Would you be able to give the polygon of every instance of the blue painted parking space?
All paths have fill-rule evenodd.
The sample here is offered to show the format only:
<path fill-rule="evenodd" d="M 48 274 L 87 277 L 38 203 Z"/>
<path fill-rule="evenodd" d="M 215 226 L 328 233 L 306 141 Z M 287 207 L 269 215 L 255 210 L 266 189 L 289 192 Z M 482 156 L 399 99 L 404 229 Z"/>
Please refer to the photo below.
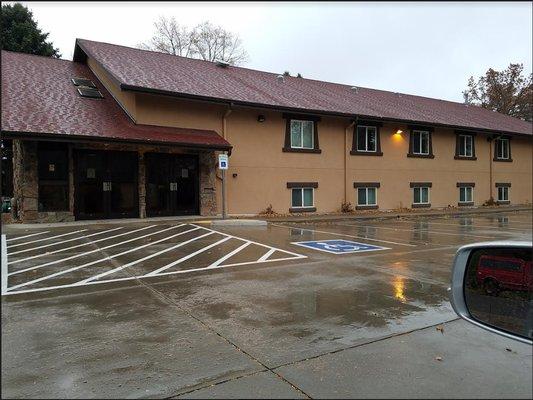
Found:
<path fill-rule="evenodd" d="M 389 248 L 362 243 L 348 240 L 338 239 L 333 239 L 331 240 L 311 241 L 293 242 L 292 244 L 320 251 L 327 252 L 333 254 L 341 254 L 365 252 L 371 251 L 388 250 Z"/>

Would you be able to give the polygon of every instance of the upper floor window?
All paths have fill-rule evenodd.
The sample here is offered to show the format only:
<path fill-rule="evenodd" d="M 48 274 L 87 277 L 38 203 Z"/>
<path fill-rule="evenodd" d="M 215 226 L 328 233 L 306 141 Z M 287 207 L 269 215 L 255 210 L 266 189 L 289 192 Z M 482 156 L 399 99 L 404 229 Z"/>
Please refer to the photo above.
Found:
<path fill-rule="evenodd" d="M 413 127 L 411 131 L 410 137 L 409 150 L 408 156 L 410 157 L 433 158 L 432 145 L 432 133 L 430 128 L 425 128 Z"/>
<path fill-rule="evenodd" d="M 497 138 L 495 141 L 495 155 L 494 159 L 495 161 L 502 160 L 511 161 L 510 139 L 508 138 Z"/>
<path fill-rule="evenodd" d="M 423 131 L 413 130 L 412 134 L 413 136 L 413 154 L 422 155 L 429 155 L 429 131 Z"/>
<path fill-rule="evenodd" d="M 314 122 L 305 120 L 290 120 L 291 146 L 291 148 L 300 149 L 313 149 L 314 147 L 313 141 L 314 131 Z"/>
<path fill-rule="evenodd" d="M 380 144 L 380 128 L 383 123 L 370 121 L 362 121 L 360 120 L 354 128 L 352 148 L 351 155 L 366 155 L 381 156 L 382 154 Z"/>
<path fill-rule="evenodd" d="M 456 156 L 463 158 L 475 158 L 474 143 L 474 136 L 469 134 L 460 134 L 458 135 Z"/>
<path fill-rule="evenodd" d="M 321 118 L 305 115 L 283 114 L 283 118 L 287 120 L 286 126 L 285 141 L 283 150 L 285 152 L 321 153 L 318 142 L 318 134 L 317 125 Z"/>
<path fill-rule="evenodd" d="M 377 128 L 373 126 L 357 126 L 357 150 L 367 152 L 375 152 L 377 148 Z"/>

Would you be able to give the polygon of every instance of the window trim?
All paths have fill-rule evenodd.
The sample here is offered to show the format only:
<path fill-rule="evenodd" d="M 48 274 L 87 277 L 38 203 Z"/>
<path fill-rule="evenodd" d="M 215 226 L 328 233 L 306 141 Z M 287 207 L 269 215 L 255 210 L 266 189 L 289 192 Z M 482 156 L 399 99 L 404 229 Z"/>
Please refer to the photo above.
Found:
<path fill-rule="evenodd" d="M 432 182 L 411 182 L 410 184 L 410 188 L 413 189 L 412 193 L 413 197 L 413 201 L 411 207 L 414 208 L 430 208 L 431 206 L 431 193 L 430 188 L 432 188 Z M 417 188 L 427 188 L 428 192 L 428 202 L 416 203 L 414 201 L 414 189 Z"/>
<path fill-rule="evenodd" d="M 286 127 L 284 145 L 282 149 L 283 152 L 306 153 L 311 153 L 320 154 L 321 150 L 319 147 L 318 124 L 321 120 L 321 117 L 314 116 L 310 115 L 300 114 L 293 114 L 283 113 L 282 116 L 286 121 Z M 313 148 L 303 148 L 291 147 L 291 120 L 306 121 L 313 121 Z"/>
<path fill-rule="evenodd" d="M 311 122 L 313 127 L 313 133 L 314 131 L 314 126 L 315 122 L 313 121 L 297 119 L 291 119 L 290 122 L 291 128 L 290 126 L 291 134 L 291 144 L 290 142 L 291 149 L 304 149 L 309 150 L 314 149 L 314 132 L 311 136 L 311 140 L 312 144 L 311 147 L 304 147 L 303 142 L 304 142 L 303 133 L 304 135 L 303 127 L 303 123 L 307 122 Z M 292 123 L 294 122 L 298 122 L 302 123 L 300 132 L 301 138 L 301 146 L 295 146 L 292 142 Z"/>
<path fill-rule="evenodd" d="M 454 159 L 459 160 L 477 160 L 477 158 L 475 150 L 475 139 L 476 133 L 465 131 L 461 131 L 457 130 L 455 131 L 456 137 L 456 148 L 455 155 Z M 471 137 L 472 143 L 472 154 L 471 156 L 461 155 L 460 153 L 461 137 L 469 137 L 467 136 Z"/>
<path fill-rule="evenodd" d="M 512 162 L 511 149 L 511 137 L 509 136 L 502 135 L 497 137 L 494 140 L 494 152 L 493 161 L 498 162 Z M 500 158 L 498 154 L 498 149 L 497 142 L 501 140 L 503 140 L 507 141 L 508 149 L 508 157 L 506 158 Z"/>
<path fill-rule="evenodd" d="M 381 156 L 383 156 L 383 152 L 381 150 L 381 142 L 380 138 L 381 134 L 381 129 L 380 129 L 383 125 L 383 123 L 375 121 L 363 120 L 357 120 L 354 126 L 352 138 L 352 148 L 350 152 L 351 155 Z M 376 129 L 376 151 L 358 150 L 357 145 L 357 131 L 359 127 L 364 127 L 368 128 L 371 127 Z"/>
<path fill-rule="evenodd" d="M 456 187 L 459 188 L 459 197 L 458 206 L 473 206 L 474 204 L 474 193 L 475 183 L 473 182 L 457 182 Z M 471 190 L 472 197 L 471 201 L 462 201 L 460 200 L 461 196 L 461 189 L 464 188 L 470 188 Z"/>
<path fill-rule="evenodd" d="M 432 135 L 434 130 L 432 127 L 418 126 L 409 126 L 410 131 L 409 142 L 409 151 L 406 157 L 419 158 L 434 158 L 432 142 Z M 414 132 L 427 132 L 428 136 L 428 154 L 422 153 L 414 153 Z"/>
<path fill-rule="evenodd" d="M 294 213 L 311 212 L 316 212 L 315 197 L 315 191 L 318 187 L 318 182 L 287 182 L 287 188 L 291 190 L 291 205 L 288 212 Z M 296 207 L 292 205 L 292 189 L 300 189 L 302 197 L 302 206 Z M 313 206 L 304 206 L 303 189 L 312 189 L 313 202 Z"/>
<path fill-rule="evenodd" d="M 497 203 L 500 204 L 510 204 L 510 193 L 509 188 L 511 187 L 511 183 L 495 183 L 495 187 L 497 188 Z M 505 191 L 507 195 L 505 200 L 500 200 L 500 188 L 504 188 L 506 189 Z"/>

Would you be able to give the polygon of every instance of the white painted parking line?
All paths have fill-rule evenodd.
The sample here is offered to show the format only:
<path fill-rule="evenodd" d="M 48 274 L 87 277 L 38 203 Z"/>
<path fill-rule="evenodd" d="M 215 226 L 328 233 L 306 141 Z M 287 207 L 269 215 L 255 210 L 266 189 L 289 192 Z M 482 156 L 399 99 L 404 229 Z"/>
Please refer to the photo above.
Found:
<path fill-rule="evenodd" d="M 269 250 L 263 255 L 256 261 L 261 262 L 266 260 L 277 250 L 273 248 Z"/>
<path fill-rule="evenodd" d="M 61 249 L 56 250 L 49 252 L 44 252 L 37 255 L 32 256 L 21 259 L 18 259 L 8 263 L 10 264 L 14 264 L 37 258 L 42 256 L 55 254 L 77 248 L 89 245 L 93 245 L 96 243 L 131 234 L 157 226 L 158 225 L 152 225 L 145 227 L 131 231 L 126 232 L 97 240 Z M 93 251 L 84 253 L 80 253 L 78 256 L 89 254 L 96 251 L 101 250 L 99 249 Z M 64 260 L 72 259 L 77 257 L 72 257 L 70 258 L 62 259 Z M 128 243 L 127 242 L 120 242 L 122 243 Z"/>
<path fill-rule="evenodd" d="M 0 237 L 1 245 L 0 243 L 1 252 L 0 261 L 1 259 L 0 265 L 1 271 L 0 269 L 1 277 L 1 294 L 3 295 L 7 292 L 8 284 L 8 275 L 7 252 L 7 246 L 6 235 L 2 234 Z"/>
<path fill-rule="evenodd" d="M 463 224 L 465 225 L 458 224 L 442 223 L 430 221 L 423 221 L 421 222 L 426 222 L 432 225 L 453 226 L 453 227 L 464 228 L 468 227 L 472 228 L 495 229 L 497 230 L 503 228 L 510 230 L 512 230 L 519 231 L 525 233 L 523 229 L 507 227 L 507 226 L 503 227 L 473 224 Z M 416 221 L 393 221 L 396 222 L 407 223 L 411 223 L 411 224 Z"/>
<path fill-rule="evenodd" d="M 5 292 L 1 295 L 9 295 L 44 291 L 63 288 L 69 288 L 116 282 L 120 282 L 129 280 L 203 271 L 229 267 L 259 264 L 272 262 L 305 259 L 307 256 L 274 247 L 193 224 L 187 224 L 193 228 L 143 245 L 78 266 L 59 271 L 36 279 L 9 287 L 7 280 Z M 67 274 L 86 267 L 110 260 L 125 254 L 131 253 L 168 240 L 179 235 L 198 230 L 203 230 L 208 232 L 164 249 L 113 269 L 70 284 L 54 285 L 35 288 L 27 288 L 27 286 L 48 280 L 55 277 Z M 109 279 L 99 279 L 113 273 L 161 255 L 200 239 L 215 234 L 223 236 L 223 238 L 186 255 L 158 269 L 139 276 L 131 276 Z M 239 247 L 226 254 L 208 266 L 201 266 L 197 268 L 167 271 L 168 269 L 200 254 L 231 239 L 239 240 L 243 242 Z M 258 259 L 254 257 L 250 261 L 221 265 L 227 260 L 247 247 L 252 244 L 266 248 L 267 252 Z M 272 259 L 268 258 L 277 251 L 286 254 L 287 257 Z M 70 257 L 41 265 L 37 267 L 68 261 Z M 182 224 L 177 226 L 151 233 L 142 237 L 153 235 L 186 224 Z M 21 272 L 17 271 L 10 274 L 5 274 L 6 278 L 10 275 Z M 35 267 L 25 269 L 26 271 L 35 269 Z M 103 251 L 105 247 L 94 251 Z M 129 242 L 140 238 L 136 238 L 125 242 Z M 7 263 L 5 269 L 7 273 Z"/>
<path fill-rule="evenodd" d="M 87 231 L 87 229 L 81 229 L 83 230 L 79 230 L 62 234 L 50 237 L 34 240 L 27 242 L 19 243 L 12 245 L 9 246 L 10 249 L 15 247 L 22 246 L 35 243 L 62 237 L 71 235 L 82 232 Z"/>
<path fill-rule="evenodd" d="M 143 276 L 147 277 L 154 276 L 160 273 L 191 258 L 210 249 L 211 248 L 216 246 L 232 238 L 227 234 L 226 237 L 199 250 L 181 258 L 162 267 Z M 208 233 L 213 235 L 213 232 Z"/>
<path fill-rule="evenodd" d="M 102 277 L 112 274 L 139 263 L 158 256 L 165 253 L 207 236 L 211 235 L 213 233 L 208 231 L 208 233 L 191 239 L 180 243 L 169 248 L 160 251 L 142 258 L 134 261 L 104 272 L 92 277 L 82 280 L 77 283 L 84 284 L 91 281 L 100 279 Z M 187 233 L 201 229 L 199 227 L 195 227 L 195 228 L 179 233 L 150 244 L 150 245 L 162 242 Z M 146 247 L 146 245 L 139 247 L 142 248 Z"/>
<path fill-rule="evenodd" d="M 478 235 L 462 233 L 461 234 L 457 233 L 453 233 L 445 231 L 438 231 L 432 230 L 428 228 L 418 229 L 409 229 L 395 228 L 378 226 L 368 225 L 361 225 L 345 223 L 340 225 L 348 226 L 352 226 L 356 227 L 361 226 L 387 230 L 400 231 L 410 232 L 417 231 L 426 231 L 429 233 L 445 235 L 454 236 L 466 236 L 480 238 L 490 239 L 494 239 L 494 237 L 490 236 Z"/>
<path fill-rule="evenodd" d="M 38 278 L 28 282 L 23 283 L 10 287 L 9 290 L 16 289 L 20 287 L 30 285 L 36 283 L 58 276 L 65 274 L 100 263 L 101 262 L 113 259 L 120 256 L 157 244 L 170 239 L 173 237 L 167 237 L 162 239 L 137 247 L 100 259 L 65 270 L 59 271 L 55 273 Z M 180 232 L 180 234 L 186 233 L 188 232 Z M 191 229 L 190 231 L 197 230 L 195 229 Z M 178 234 L 173 236 L 178 236 Z M 164 230 L 159 232 L 166 231 Z"/>
<path fill-rule="evenodd" d="M 114 228 L 103 231 L 97 232 L 89 235 L 85 235 L 74 238 L 69 239 L 58 242 L 53 243 L 39 246 L 14 252 L 8 253 L 8 255 L 13 255 L 36 250 L 65 243 L 87 238 L 100 235 L 114 231 L 119 230 L 124 228 L 122 227 L 117 227 L 119 228 Z M 94 243 L 94 241 L 91 242 L 86 244 Z"/>
<path fill-rule="evenodd" d="M 222 257 L 217 260 L 207 267 L 208 268 L 214 268 L 218 266 L 228 259 L 230 258 L 251 244 L 253 244 L 249 241 L 247 241 L 234 250 Z"/>
<path fill-rule="evenodd" d="M 45 234 L 51 232 L 49 231 L 42 231 L 44 232 L 40 232 L 26 235 L 13 238 L 7 239 L 6 242 L 10 242 L 15 241 L 22 239 L 39 235 Z"/>
<path fill-rule="evenodd" d="M 289 225 L 282 225 L 271 223 L 271 225 L 279 227 L 287 228 L 292 229 L 298 229 L 313 232 L 338 236 L 362 239 L 373 241 L 399 245 L 403 246 L 412 247 L 417 247 L 417 245 L 409 244 L 410 243 L 397 242 L 379 239 L 375 239 L 364 236 L 345 234 L 327 231 L 318 230 L 305 228 L 291 226 Z M 354 226 L 353 224 L 348 226 Z"/>

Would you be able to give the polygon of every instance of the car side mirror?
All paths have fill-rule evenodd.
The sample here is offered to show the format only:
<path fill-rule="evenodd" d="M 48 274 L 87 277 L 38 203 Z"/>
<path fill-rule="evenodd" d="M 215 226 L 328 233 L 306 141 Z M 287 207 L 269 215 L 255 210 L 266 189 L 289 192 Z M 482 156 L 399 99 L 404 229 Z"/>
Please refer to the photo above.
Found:
<path fill-rule="evenodd" d="M 488 242 L 464 246 L 459 249 L 456 254 L 453 267 L 450 299 L 455 312 L 464 319 L 489 331 L 529 344 L 533 344 L 533 283 L 532 242 Z"/>

